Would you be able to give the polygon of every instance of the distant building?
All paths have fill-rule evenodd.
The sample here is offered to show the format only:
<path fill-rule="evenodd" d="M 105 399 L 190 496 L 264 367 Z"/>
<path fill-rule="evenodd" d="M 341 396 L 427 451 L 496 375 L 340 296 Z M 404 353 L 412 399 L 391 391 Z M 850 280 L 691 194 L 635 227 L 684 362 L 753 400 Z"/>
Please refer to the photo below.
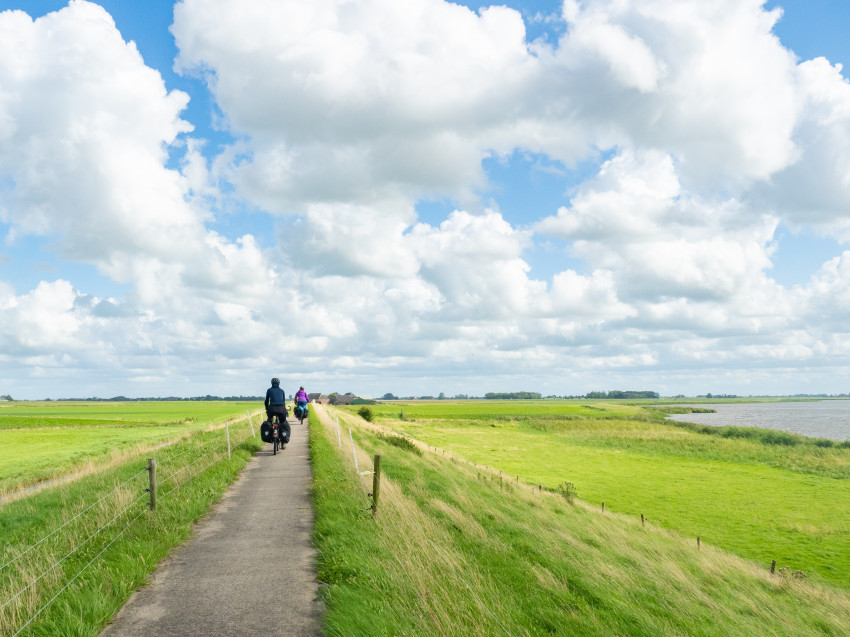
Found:
<path fill-rule="evenodd" d="M 354 400 L 358 398 L 355 394 L 349 392 L 345 394 L 339 394 L 331 395 L 329 403 L 333 405 L 350 405 Z"/>
<path fill-rule="evenodd" d="M 308 396 L 311 402 L 319 404 L 329 404 L 330 400 L 329 396 L 322 393 L 309 393 Z"/>

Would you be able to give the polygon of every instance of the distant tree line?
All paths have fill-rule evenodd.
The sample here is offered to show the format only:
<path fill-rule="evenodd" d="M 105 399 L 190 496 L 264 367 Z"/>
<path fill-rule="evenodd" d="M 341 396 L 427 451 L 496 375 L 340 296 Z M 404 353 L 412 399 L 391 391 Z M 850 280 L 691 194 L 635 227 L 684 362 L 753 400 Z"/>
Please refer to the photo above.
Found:
<path fill-rule="evenodd" d="M 419 396 L 406 396 L 400 397 L 390 392 L 387 392 L 381 398 L 381 400 L 435 400 L 434 396 L 427 395 Z M 456 394 L 451 398 L 458 399 L 476 399 L 477 397 L 466 394 Z M 445 400 L 447 397 L 444 392 L 440 392 L 436 399 L 439 400 Z"/>
<path fill-rule="evenodd" d="M 585 397 L 588 399 L 635 399 L 648 398 L 653 399 L 661 397 L 658 392 L 650 391 L 627 391 L 613 390 L 608 392 L 602 391 L 595 391 L 587 393 Z"/>
<path fill-rule="evenodd" d="M 517 399 L 542 399 L 542 394 L 535 392 L 519 391 L 521 392 L 489 392 L 484 395 L 484 399 L 514 400 Z"/>

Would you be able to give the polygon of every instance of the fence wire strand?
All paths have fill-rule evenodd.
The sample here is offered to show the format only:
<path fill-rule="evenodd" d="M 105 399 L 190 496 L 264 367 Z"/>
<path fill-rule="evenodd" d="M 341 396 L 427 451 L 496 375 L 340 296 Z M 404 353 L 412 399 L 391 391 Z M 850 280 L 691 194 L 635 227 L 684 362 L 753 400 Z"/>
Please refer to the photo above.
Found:
<path fill-rule="evenodd" d="M 161 480 L 162 484 L 172 480 L 176 481 L 175 476 L 200 462 L 206 457 L 202 455 L 197 459 L 191 463 L 173 471 L 167 476 L 162 478 Z M 223 454 L 223 451 L 214 451 L 213 455 L 219 455 L 212 462 L 203 469 L 193 475 L 193 477 L 218 461 Z M 220 440 L 215 439 L 197 449 L 197 452 L 208 447 L 215 443 L 220 443 Z M 246 434 L 235 446 L 241 445 L 252 436 Z M 173 491 L 175 487 L 161 495 L 164 496 L 163 497 Z M 185 482 L 189 479 L 182 481 Z"/>
<path fill-rule="evenodd" d="M 1 571 L 31 550 L 35 548 L 63 528 L 75 520 L 95 506 L 108 497 L 112 495 L 121 488 L 147 470 L 148 469 L 142 469 L 131 477 L 121 483 L 108 493 L 103 496 L 98 500 L 88 507 L 63 524 L 33 545 L 4 564 L 0 568 Z"/>
<path fill-rule="evenodd" d="M 46 608 L 80 576 L 85 570 L 109 548 L 145 511 L 143 508 L 117 535 L 64 586 L 25 623 L 12 637 L 16 637 Z"/>
<path fill-rule="evenodd" d="M 93 538 L 139 501 L 147 495 L 143 493 L 116 515 L 108 522 L 99 528 L 75 548 L 47 569 L 14 596 L 5 602 L 0 608 L 0 611 L 17 598 L 45 576 L 49 572 L 51 571 L 84 546 Z"/>
<path fill-rule="evenodd" d="M 173 471 L 168 475 L 161 478 L 160 481 L 163 483 L 167 482 L 175 478 L 173 477 L 190 468 L 199 462 L 205 459 L 207 457 L 201 454 L 197 459 L 190 463 L 180 468 Z M 216 452 L 212 452 L 212 456 L 216 454 Z"/>
<path fill-rule="evenodd" d="M 218 462 L 218 459 L 213 459 L 210 463 L 181 482 L 175 481 L 175 486 L 159 496 L 163 498 L 169 495 L 176 490 L 179 490 L 180 486 L 187 483 L 195 477 L 196 477 Z"/>
<path fill-rule="evenodd" d="M 169 459 L 172 460 L 192 451 L 197 451 L 208 447 L 220 442 L 219 437 L 214 436 L 209 440 L 200 444 L 196 447 L 187 449 Z M 232 430 L 236 429 L 238 425 L 234 424 L 229 428 Z M 212 433 L 208 431 L 198 432 L 201 434 Z M 247 418 L 243 425 L 247 427 L 248 423 Z M 250 436 L 246 436 L 242 441 L 248 438 Z M 223 425 L 220 429 L 224 429 Z"/>

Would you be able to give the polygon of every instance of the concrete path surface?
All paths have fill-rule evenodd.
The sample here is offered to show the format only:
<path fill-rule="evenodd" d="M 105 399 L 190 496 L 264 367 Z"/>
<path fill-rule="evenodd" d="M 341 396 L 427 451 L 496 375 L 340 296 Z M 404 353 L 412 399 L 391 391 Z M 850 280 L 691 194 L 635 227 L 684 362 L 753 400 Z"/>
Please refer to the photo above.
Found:
<path fill-rule="evenodd" d="M 210 514 L 199 523 L 191 540 L 160 565 L 148 585 L 137 591 L 102 633 L 100 637 L 164 637 L 198 635 L 225 636 L 319 636 L 322 604 L 317 597 L 315 553 L 310 540 L 314 520 L 309 494 L 311 472 L 307 442 L 307 427 L 290 418 L 292 433 L 290 444 L 274 457 L 270 443 L 250 461 L 240 477 Z"/>

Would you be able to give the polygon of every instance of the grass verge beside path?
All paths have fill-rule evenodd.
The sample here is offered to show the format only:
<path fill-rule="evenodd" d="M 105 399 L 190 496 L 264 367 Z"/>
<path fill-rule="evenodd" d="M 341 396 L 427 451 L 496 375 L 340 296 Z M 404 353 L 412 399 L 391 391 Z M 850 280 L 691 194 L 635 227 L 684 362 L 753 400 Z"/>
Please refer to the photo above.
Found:
<path fill-rule="evenodd" d="M 174 445 L 128 459 L 124 464 L 1 506 L 0 511 L 0 634 L 28 636 L 95 636 L 135 590 L 145 581 L 163 558 L 190 536 L 192 526 L 218 500 L 262 443 L 252 435 L 247 420 L 230 427 L 232 458 L 228 459 L 226 436 L 222 430 L 198 432 Z M 157 459 L 158 496 L 156 512 L 148 509 L 146 458 L 151 454 Z"/>
<path fill-rule="evenodd" d="M 326 604 L 326 634 L 330 636 L 368 635 L 633 635 L 658 636 L 843 635 L 850 622 L 850 597 L 847 592 L 770 574 L 752 564 L 707 545 L 700 552 L 693 542 L 623 516 L 599 513 L 584 506 L 572 506 L 562 497 L 505 480 L 497 474 L 402 443 L 352 415 L 339 416 L 344 428 L 353 427 L 360 469 L 370 468 L 372 454 L 381 454 L 383 471 L 378 512 L 373 518 L 368 511 L 371 478 L 356 475 L 350 442 L 339 445 L 337 431 L 319 406 L 311 413 L 311 454 L 314 470 L 313 493 L 317 516 L 314 540 L 319 551 L 319 575 Z"/>

